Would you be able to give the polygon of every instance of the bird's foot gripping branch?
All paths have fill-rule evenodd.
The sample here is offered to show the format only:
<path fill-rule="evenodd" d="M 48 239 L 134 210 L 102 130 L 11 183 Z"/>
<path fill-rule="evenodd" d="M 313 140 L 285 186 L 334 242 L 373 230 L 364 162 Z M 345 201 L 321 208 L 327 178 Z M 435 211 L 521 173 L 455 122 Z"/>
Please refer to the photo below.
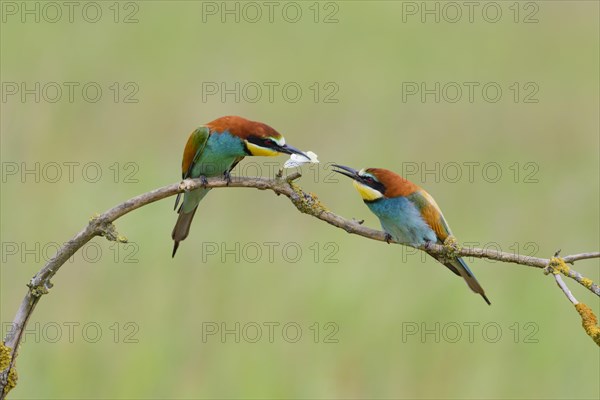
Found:
<path fill-rule="evenodd" d="M 186 179 L 186 180 L 156 189 L 130 199 L 91 219 L 83 229 L 61 247 L 57 252 L 32 279 L 27 292 L 14 318 L 11 329 L 0 348 L 0 399 L 4 399 L 9 390 L 15 386 L 17 378 L 15 362 L 23 333 L 37 303 L 52 286 L 50 281 L 70 257 L 95 236 L 103 236 L 110 240 L 124 243 L 128 240 L 116 231 L 113 222 L 119 218 L 136 209 L 171 196 L 203 187 L 204 183 L 201 179 Z M 566 265 L 585 259 L 600 258 L 600 252 L 582 253 L 559 258 L 546 259 L 501 252 L 495 250 L 475 248 L 461 248 L 451 241 L 443 245 L 432 243 L 417 246 L 413 246 L 437 258 L 450 256 L 454 258 L 465 257 L 481 258 L 543 269 L 552 275 L 563 291 L 575 306 L 582 319 L 584 330 L 600 347 L 600 330 L 597 325 L 597 319 L 590 308 L 581 303 L 577 302 L 561 278 L 561 274 L 574 280 L 593 293 L 600 297 L 600 287 Z M 319 200 L 316 195 L 304 192 L 294 181 L 301 176 L 298 172 L 285 177 L 281 175 L 274 179 L 241 177 L 233 179 L 229 182 L 221 177 L 209 179 L 205 188 L 253 188 L 261 190 L 270 190 L 277 194 L 286 196 L 300 212 L 307 214 L 352 234 L 359 235 L 371 240 L 401 244 L 381 231 L 369 228 L 354 220 L 346 219 L 328 210 Z"/>

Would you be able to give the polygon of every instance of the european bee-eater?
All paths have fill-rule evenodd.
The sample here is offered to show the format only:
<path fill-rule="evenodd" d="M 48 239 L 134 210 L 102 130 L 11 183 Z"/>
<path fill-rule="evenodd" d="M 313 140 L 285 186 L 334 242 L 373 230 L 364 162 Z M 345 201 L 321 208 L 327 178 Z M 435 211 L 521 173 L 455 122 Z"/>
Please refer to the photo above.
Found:
<path fill-rule="evenodd" d="M 182 169 L 182 178 L 204 178 L 222 176 L 229 180 L 231 170 L 246 156 L 275 156 L 282 153 L 305 155 L 299 150 L 286 144 L 283 136 L 271 127 L 263 123 L 248 120 L 238 116 L 226 116 L 217 119 L 193 131 L 188 140 L 183 152 Z M 200 202 L 211 189 L 205 188 L 200 188 L 185 193 L 182 204 L 178 211 L 179 215 L 172 233 L 174 244 L 172 256 L 174 257 L 180 242 L 188 236 L 191 223 L 197 208 Z M 175 204 L 175 210 L 181 198 L 178 194 Z"/>
<path fill-rule="evenodd" d="M 370 210 L 378 217 L 388 240 L 392 239 L 398 242 L 419 246 L 429 243 L 435 243 L 442 244 L 452 233 L 439 207 L 433 198 L 422 188 L 393 172 L 385 169 L 375 168 L 362 169 L 358 171 L 348 167 L 334 164 L 339 170 L 333 170 L 353 179 L 353 184 Z M 491 304 L 482 288 L 462 258 L 457 258 L 443 264 L 457 275 L 461 276 L 475 293 L 480 294 L 487 303 Z"/>

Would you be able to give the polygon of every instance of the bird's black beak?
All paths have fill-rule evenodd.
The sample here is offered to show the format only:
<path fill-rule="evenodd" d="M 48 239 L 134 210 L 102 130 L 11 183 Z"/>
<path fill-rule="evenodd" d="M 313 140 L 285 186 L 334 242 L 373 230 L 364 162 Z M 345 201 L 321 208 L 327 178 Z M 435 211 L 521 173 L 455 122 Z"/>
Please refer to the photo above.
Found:
<path fill-rule="evenodd" d="M 292 146 L 285 144 L 285 145 L 277 147 L 277 151 L 287 154 L 297 154 L 302 156 L 309 160 L 310 160 L 310 157 L 306 155 L 306 154 Z"/>
<path fill-rule="evenodd" d="M 360 180 L 360 177 L 357 170 L 354 169 L 349 167 L 335 164 L 331 165 L 336 168 L 340 169 L 341 170 L 333 169 L 333 171 L 339 173 L 348 177 L 354 180 Z"/>

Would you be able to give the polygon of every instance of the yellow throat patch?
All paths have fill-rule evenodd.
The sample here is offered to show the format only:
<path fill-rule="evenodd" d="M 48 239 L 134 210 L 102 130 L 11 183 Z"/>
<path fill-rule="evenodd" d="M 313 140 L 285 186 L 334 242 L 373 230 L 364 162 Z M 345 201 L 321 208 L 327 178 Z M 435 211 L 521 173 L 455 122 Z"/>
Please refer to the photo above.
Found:
<path fill-rule="evenodd" d="M 356 189 L 364 200 L 369 201 L 373 201 L 383 197 L 383 194 L 376 190 L 357 181 L 353 181 L 353 184 Z"/>
<path fill-rule="evenodd" d="M 254 156 L 276 156 L 280 153 L 274 150 L 262 147 L 246 141 L 246 146 L 250 153 Z"/>

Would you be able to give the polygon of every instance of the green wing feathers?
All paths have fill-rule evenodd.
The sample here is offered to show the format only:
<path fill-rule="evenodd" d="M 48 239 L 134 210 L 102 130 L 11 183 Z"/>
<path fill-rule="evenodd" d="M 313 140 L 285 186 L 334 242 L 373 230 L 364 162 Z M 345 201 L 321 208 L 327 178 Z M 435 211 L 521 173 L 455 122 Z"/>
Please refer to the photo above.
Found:
<path fill-rule="evenodd" d="M 433 198 L 424 190 L 420 188 L 418 191 L 416 191 L 410 195 L 408 197 L 419 210 L 424 220 L 432 229 L 436 233 L 439 243 L 443 243 L 449 235 L 453 235 L 439 207 Z"/>
<path fill-rule="evenodd" d="M 210 130 L 206 127 L 199 127 L 189 137 L 184 150 L 182 161 L 182 178 L 184 179 L 188 178 L 193 167 L 200 157 L 210 136 Z"/>

